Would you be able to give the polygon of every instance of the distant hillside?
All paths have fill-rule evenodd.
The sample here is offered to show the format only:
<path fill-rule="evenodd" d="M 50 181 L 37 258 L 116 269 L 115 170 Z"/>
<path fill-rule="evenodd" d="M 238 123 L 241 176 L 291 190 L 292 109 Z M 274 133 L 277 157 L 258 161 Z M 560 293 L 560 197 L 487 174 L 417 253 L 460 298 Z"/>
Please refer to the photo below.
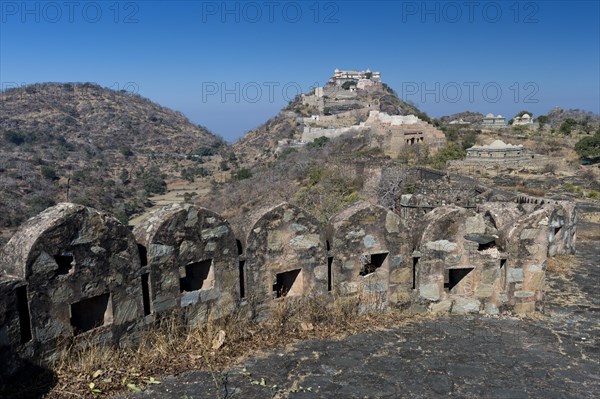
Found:
<path fill-rule="evenodd" d="M 473 123 L 480 123 L 483 119 L 484 115 L 482 113 L 469 111 L 465 111 L 447 116 L 443 116 L 439 118 L 440 122 L 444 124 L 447 124 L 452 121 L 461 119 L 466 122 Z"/>
<path fill-rule="evenodd" d="M 204 128 L 194 125 L 182 114 L 161 106 L 139 96 L 122 91 L 116 91 L 87 83 L 43 83 L 0 92 L 0 228 L 16 226 L 46 207 L 67 199 L 109 211 L 125 220 L 133 214 L 142 211 L 149 195 L 164 190 L 163 175 L 167 168 L 182 160 L 194 150 L 199 149 L 205 153 L 217 152 L 216 148 L 224 146 L 223 141 Z"/>
<path fill-rule="evenodd" d="M 136 152 L 145 153 L 158 152 L 185 153 L 195 146 L 203 146 L 214 147 L 222 144 L 221 140 L 206 129 L 193 124 L 182 114 L 161 106 L 137 95 L 126 92 L 107 89 L 94 84 L 84 83 L 45 83 L 7 90 L 1 93 L 2 97 L 0 104 L 0 130 L 20 132 L 33 135 L 32 141 L 39 140 L 44 136 L 62 136 L 73 144 L 77 143 L 98 150 L 116 150 L 125 146 Z"/>
<path fill-rule="evenodd" d="M 600 125 L 600 115 L 578 109 L 569 109 L 567 110 L 557 107 L 548 112 L 547 116 L 549 120 L 549 124 L 553 126 L 558 126 L 562 123 L 568 119 L 573 119 L 579 124 L 583 123 L 587 123 L 591 125 L 596 126 Z"/>

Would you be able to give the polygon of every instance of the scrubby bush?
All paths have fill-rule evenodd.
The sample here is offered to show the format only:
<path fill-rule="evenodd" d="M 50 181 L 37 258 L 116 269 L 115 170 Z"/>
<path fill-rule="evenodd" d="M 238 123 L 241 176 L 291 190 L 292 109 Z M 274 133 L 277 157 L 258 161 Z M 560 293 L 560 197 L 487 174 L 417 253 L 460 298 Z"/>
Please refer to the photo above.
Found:
<path fill-rule="evenodd" d="M 317 138 L 314 141 L 308 144 L 307 145 L 308 148 L 321 148 L 325 146 L 330 140 L 328 137 L 322 136 Z"/>
<path fill-rule="evenodd" d="M 252 177 L 252 175 L 253 175 L 251 170 L 246 168 L 242 168 L 234 175 L 234 179 L 237 180 L 242 180 L 247 179 Z"/>
<path fill-rule="evenodd" d="M 585 137 L 578 141 L 575 146 L 575 150 L 581 159 L 589 158 L 593 158 L 600 157 L 600 127 L 595 135 L 590 137 Z"/>
<path fill-rule="evenodd" d="M 286 148 L 279 154 L 278 159 L 281 161 L 285 160 L 289 155 L 299 152 L 298 151 L 297 149 L 292 147 L 287 147 L 289 148 Z"/>
<path fill-rule="evenodd" d="M 45 165 L 41 167 L 41 176 L 48 180 L 54 181 L 59 179 L 59 177 L 56 171 L 53 167 Z"/>
<path fill-rule="evenodd" d="M 165 181 L 164 176 L 161 172 L 158 166 L 152 166 L 146 171 L 142 173 L 141 180 L 142 184 L 145 191 L 149 194 L 165 194 L 167 186 Z"/>
<path fill-rule="evenodd" d="M 357 86 L 357 82 L 352 80 L 348 80 L 350 81 L 347 81 L 342 84 L 342 88 L 345 90 L 349 90 L 351 86 Z"/>
<path fill-rule="evenodd" d="M 445 167 L 446 163 L 451 160 L 457 160 L 465 158 L 466 153 L 462 147 L 454 143 L 449 143 L 438 151 L 431 159 L 431 164 L 434 168 L 441 169 Z"/>
<path fill-rule="evenodd" d="M 564 135 L 570 135 L 573 129 L 577 124 L 577 123 L 574 119 L 568 118 L 561 125 L 559 129 L 559 132 Z"/>
<path fill-rule="evenodd" d="M 217 154 L 217 150 L 213 148 L 209 147 L 199 147 L 191 152 L 189 156 L 196 156 L 201 157 L 212 156 Z"/>
<path fill-rule="evenodd" d="M 3 133 L 3 137 L 8 141 L 18 146 L 27 142 L 29 142 L 33 141 L 33 136 L 22 132 L 7 131 Z"/>
<path fill-rule="evenodd" d="M 128 157 L 132 156 L 134 154 L 132 150 L 128 147 L 124 146 L 125 147 L 121 147 L 119 151 L 123 156 Z"/>
<path fill-rule="evenodd" d="M 462 148 L 466 150 L 467 149 L 475 145 L 476 143 L 477 136 L 475 132 L 471 131 L 472 132 L 467 133 L 463 139 L 462 142 Z"/>

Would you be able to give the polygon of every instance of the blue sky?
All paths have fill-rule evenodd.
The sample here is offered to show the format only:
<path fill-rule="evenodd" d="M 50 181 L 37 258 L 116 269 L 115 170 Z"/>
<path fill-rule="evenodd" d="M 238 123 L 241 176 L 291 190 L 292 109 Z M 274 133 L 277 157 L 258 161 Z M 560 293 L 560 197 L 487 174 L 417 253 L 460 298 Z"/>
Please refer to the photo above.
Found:
<path fill-rule="evenodd" d="M 382 72 L 382 79 L 402 97 L 413 102 L 433 117 L 468 110 L 512 116 L 524 108 L 539 116 L 554 107 L 577 108 L 600 113 L 600 10 L 598 1 L 385 1 L 283 1 L 255 2 L 187 1 L 119 1 L 27 2 L 1 0 L 0 5 L 0 80 L 3 88 L 38 82 L 94 82 L 103 86 L 134 91 L 160 104 L 182 112 L 194 122 L 208 127 L 231 142 L 276 114 L 298 92 L 308 92 L 315 84 L 323 85 L 335 69 L 369 69 Z"/>

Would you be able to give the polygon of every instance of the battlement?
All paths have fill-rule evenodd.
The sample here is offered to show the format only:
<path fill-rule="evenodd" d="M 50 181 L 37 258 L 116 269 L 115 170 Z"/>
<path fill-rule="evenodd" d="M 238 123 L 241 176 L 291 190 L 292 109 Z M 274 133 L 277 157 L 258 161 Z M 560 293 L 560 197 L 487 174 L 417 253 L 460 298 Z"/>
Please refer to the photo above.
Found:
<path fill-rule="evenodd" d="M 519 197 L 513 202 L 474 202 L 472 208 L 440 203 L 423 191 L 402 198 L 398 213 L 366 202 L 359 202 L 333 216 L 325 228 L 306 211 L 288 203 L 254 211 L 243 228 L 244 236 L 236 235 L 227 220 L 210 210 L 190 205 L 172 204 L 151 213 L 132 231 L 110 215 L 79 205 L 63 203 L 50 208 L 25 223 L 0 252 L 0 342 L 26 358 L 49 359 L 70 342 L 82 346 L 103 342 L 126 347 L 144 329 L 166 315 L 174 315 L 190 326 L 212 322 L 238 311 L 261 320 L 268 317 L 283 297 L 322 296 L 356 296 L 362 310 L 376 310 L 425 304 L 433 312 L 443 310 L 461 313 L 533 312 L 542 305 L 546 256 L 574 252 L 575 210 L 571 203 Z M 441 193 L 444 177 L 436 177 Z"/>

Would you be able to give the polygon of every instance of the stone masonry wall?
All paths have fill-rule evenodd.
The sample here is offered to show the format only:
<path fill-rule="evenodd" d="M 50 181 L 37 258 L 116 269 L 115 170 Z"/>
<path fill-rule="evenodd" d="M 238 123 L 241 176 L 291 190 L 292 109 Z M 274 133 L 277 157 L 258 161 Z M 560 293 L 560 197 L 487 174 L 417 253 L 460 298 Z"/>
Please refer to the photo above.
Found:
<path fill-rule="evenodd" d="M 327 292 L 327 266 L 325 254 L 325 239 L 317 220 L 305 211 L 288 203 L 283 203 L 260 214 L 258 220 L 253 223 L 246 240 L 247 245 L 246 258 L 247 285 L 246 292 L 253 302 L 254 312 L 259 319 L 267 317 L 273 304 L 284 297 L 294 297 L 306 295 L 321 295 Z"/>
<path fill-rule="evenodd" d="M 142 252 L 146 253 L 142 260 L 144 264 L 144 273 L 148 276 L 149 302 L 146 307 L 146 314 L 158 314 L 183 311 L 190 324 L 196 324 L 220 318 L 233 312 L 239 297 L 239 284 L 237 260 L 238 255 L 235 237 L 229 223 L 220 216 L 206 209 L 188 205 L 172 204 L 149 214 L 133 231 Z"/>
<path fill-rule="evenodd" d="M 391 305 L 403 305 L 409 302 L 409 293 L 412 288 L 412 274 L 406 261 L 407 257 L 408 228 L 398 215 L 379 206 L 374 206 L 364 202 L 360 202 L 332 217 L 328 227 L 328 239 L 329 247 L 328 264 L 331 281 L 330 289 L 341 295 L 355 295 L 360 297 L 363 306 L 373 308 L 387 308 Z"/>
<path fill-rule="evenodd" d="M 108 341 L 118 343 L 127 335 L 127 330 L 142 319 L 143 309 L 140 276 L 140 261 L 135 240 L 128 228 L 111 216 L 80 205 L 62 203 L 45 211 L 26 222 L 4 247 L 0 259 L 0 269 L 4 275 L 11 275 L 23 281 L 23 289 L 13 291 L 21 305 L 16 311 L 20 316 L 21 350 L 28 356 L 52 354 L 61 342 L 80 338 L 89 342 Z M 1 300 L 10 302 L 14 296 L 8 294 Z M 11 343 L 16 339 L 13 332 Z"/>
<path fill-rule="evenodd" d="M 576 212 L 572 203 L 520 196 L 516 202 L 483 202 L 472 207 L 438 204 L 427 210 L 402 215 L 362 201 L 333 216 L 327 226 L 321 226 L 313 216 L 288 202 L 250 214 L 238 240 L 226 219 L 208 210 L 190 205 L 169 205 L 148 215 L 132 232 L 111 216 L 80 205 L 64 203 L 50 208 L 25 223 L 2 250 L 0 258 L 0 353 L 17 353 L 22 357 L 46 360 L 56 356 L 62 345 L 104 342 L 125 346 L 159 318 L 173 313 L 190 326 L 206 323 L 241 309 L 246 316 L 264 320 L 283 299 L 292 300 L 306 296 L 352 296 L 358 298 L 362 312 L 397 307 L 439 313 L 496 313 L 507 311 L 523 314 L 542 308 L 547 256 L 574 253 Z"/>

